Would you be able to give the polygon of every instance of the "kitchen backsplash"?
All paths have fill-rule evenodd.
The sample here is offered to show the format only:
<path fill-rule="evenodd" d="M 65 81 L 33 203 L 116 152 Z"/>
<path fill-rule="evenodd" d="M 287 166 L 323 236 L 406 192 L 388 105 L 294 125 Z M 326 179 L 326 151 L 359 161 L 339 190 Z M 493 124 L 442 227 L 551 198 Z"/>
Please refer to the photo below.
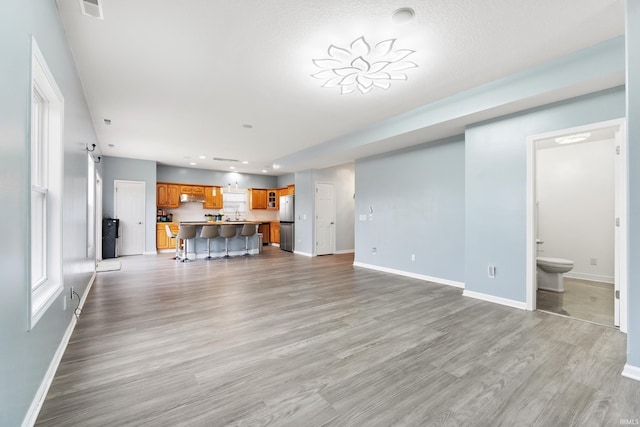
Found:
<path fill-rule="evenodd" d="M 222 210 L 214 209 L 203 209 L 202 203 L 195 203 L 181 203 L 179 208 L 173 209 L 166 209 L 167 213 L 173 213 L 173 222 L 188 221 L 204 221 L 205 219 L 204 214 L 210 214 L 214 215 L 223 214 Z M 248 210 L 247 212 L 239 214 L 240 218 L 253 221 L 278 221 L 279 214 L 278 211 L 270 210 Z M 234 214 L 225 214 L 225 218 L 228 216 L 233 218 Z"/>

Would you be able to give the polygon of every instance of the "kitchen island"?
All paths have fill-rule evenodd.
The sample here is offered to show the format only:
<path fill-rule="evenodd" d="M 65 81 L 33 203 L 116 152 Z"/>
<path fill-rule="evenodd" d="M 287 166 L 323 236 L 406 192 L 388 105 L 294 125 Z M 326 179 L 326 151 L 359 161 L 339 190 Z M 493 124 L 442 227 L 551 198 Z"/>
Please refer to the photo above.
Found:
<path fill-rule="evenodd" d="M 245 237 L 240 235 L 242 229 L 245 224 L 253 224 L 256 228 L 256 234 L 249 237 L 248 242 L 249 254 L 259 254 L 259 241 L 257 231 L 257 227 L 263 222 L 259 221 L 179 221 L 180 226 L 189 225 L 196 227 L 196 238 L 188 243 L 189 259 L 204 258 L 207 256 L 207 240 L 199 237 L 203 226 L 213 226 L 232 225 L 236 226 L 236 233 L 235 237 L 229 239 L 229 255 L 236 256 L 245 254 Z M 225 255 L 225 238 L 218 237 L 210 241 L 211 253 L 211 257 L 221 257 Z"/>

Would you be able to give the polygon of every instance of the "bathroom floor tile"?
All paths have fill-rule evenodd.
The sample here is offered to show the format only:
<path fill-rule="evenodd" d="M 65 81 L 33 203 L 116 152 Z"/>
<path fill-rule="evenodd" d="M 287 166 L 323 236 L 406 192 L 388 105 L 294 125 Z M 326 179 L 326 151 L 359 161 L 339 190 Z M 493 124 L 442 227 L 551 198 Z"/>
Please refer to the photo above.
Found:
<path fill-rule="evenodd" d="M 564 315 L 583 320 L 589 321 L 608 326 L 614 326 L 614 284 L 582 280 L 564 277 L 564 283 L 565 293 L 537 290 L 537 308 L 541 310 Z"/>

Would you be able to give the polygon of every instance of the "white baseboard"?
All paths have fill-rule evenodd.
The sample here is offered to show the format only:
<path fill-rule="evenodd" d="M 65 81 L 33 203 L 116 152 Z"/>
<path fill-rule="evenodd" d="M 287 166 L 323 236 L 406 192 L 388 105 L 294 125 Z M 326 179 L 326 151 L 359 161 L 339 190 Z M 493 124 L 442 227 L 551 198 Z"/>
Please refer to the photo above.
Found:
<path fill-rule="evenodd" d="M 459 288 L 464 288 L 465 284 L 461 282 L 440 278 L 399 270 L 368 264 L 354 261 L 353 266 L 360 267 L 379 271 L 403 276 L 436 283 L 452 286 Z"/>
<path fill-rule="evenodd" d="M 622 372 L 622 376 L 638 381 L 640 381 L 640 367 L 632 366 L 634 365 L 625 364 L 624 368 Z"/>
<path fill-rule="evenodd" d="M 335 251 L 334 254 L 346 254 L 353 253 L 356 251 L 353 249 L 349 249 L 347 250 L 343 250 Z"/>
<path fill-rule="evenodd" d="M 526 310 L 526 302 L 522 302 L 504 298 L 498 297 L 491 295 L 467 290 L 463 290 L 463 296 L 464 296 L 507 306 L 524 310 Z"/>
<path fill-rule="evenodd" d="M 269 244 L 272 246 L 275 247 L 280 247 L 280 244 L 278 243 L 273 242 Z"/>
<path fill-rule="evenodd" d="M 156 251 L 144 251 L 143 255 L 154 255 L 158 253 L 157 249 Z"/>
<path fill-rule="evenodd" d="M 72 315 L 71 320 L 52 359 L 43 379 L 25 416 L 22 423 L 22 427 L 30 427 L 34 426 L 47 394 L 54 378 L 59 365 L 77 323 L 76 315 Z M 95 270 L 82 297 L 81 296 L 79 307 L 82 308 L 89 292 L 96 278 Z M 70 305 L 69 307 L 73 309 Z"/>
<path fill-rule="evenodd" d="M 613 277 L 608 276 L 596 275 L 584 273 L 575 272 L 571 271 L 562 275 L 565 277 L 583 280 L 591 281 L 608 283 L 613 285 L 615 281 Z"/>
<path fill-rule="evenodd" d="M 309 253 L 298 251 L 294 251 L 294 254 L 310 257 L 314 257 L 315 255 Z"/>

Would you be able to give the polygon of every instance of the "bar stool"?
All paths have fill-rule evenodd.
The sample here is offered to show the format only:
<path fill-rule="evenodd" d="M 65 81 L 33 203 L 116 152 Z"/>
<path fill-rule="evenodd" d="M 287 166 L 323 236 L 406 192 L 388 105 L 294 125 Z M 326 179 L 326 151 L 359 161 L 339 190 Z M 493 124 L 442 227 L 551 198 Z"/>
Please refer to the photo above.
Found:
<path fill-rule="evenodd" d="M 218 227 L 214 225 L 205 225 L 202 229 L 200 234 L 200 238 L 207 239 L 207 256 L 205 259 L 209 260 L 214 258 L 211 257 L 210 244 L 210 240 L 218 237 Z"/>
<path fill-rule="evenodd" d="M 228 244 L 229 238 L 235 237 L 236 233 L 236 225 L 226 224 L 221 226 L 220 233 L 220 237 L 226 238 L 225 239 L 225 250 L 226 254 L 225 254 L 224 258 L 230 258 L 229 253 Z"/>
<path fill-rule="evenodd" d="M 183 257 L 179 259 L 182 262 L 188 262 L 192 261 L 188 258 L 188 240 L 196 238 L 196 230 L 195 226 L 191 225 L 180 225 L 178 233 L 176 238 L 179 240 L 183 240 L 184 242 Z"/>
<path fill-rule="evenodd" d="M 244 224 L 242 229 L 240 235 L 245 237 L 245 254 L 242 256 L 248 256 L 249 254 L 248 241 L 249 237 L 255 235 L 256 233 L 256 225 L 254 224 Z"/>
<path fill-rule="evenodd" d="M 176 248 L 175 255 L 172 259 L 176 260 L 180 259 L 179 254 L 179 243 L 177 238 L 177 234 L 174 234 L 171 229 L 169 225 L 165 225 L 166 234 L 169 239 L 176 239 Z"/>

